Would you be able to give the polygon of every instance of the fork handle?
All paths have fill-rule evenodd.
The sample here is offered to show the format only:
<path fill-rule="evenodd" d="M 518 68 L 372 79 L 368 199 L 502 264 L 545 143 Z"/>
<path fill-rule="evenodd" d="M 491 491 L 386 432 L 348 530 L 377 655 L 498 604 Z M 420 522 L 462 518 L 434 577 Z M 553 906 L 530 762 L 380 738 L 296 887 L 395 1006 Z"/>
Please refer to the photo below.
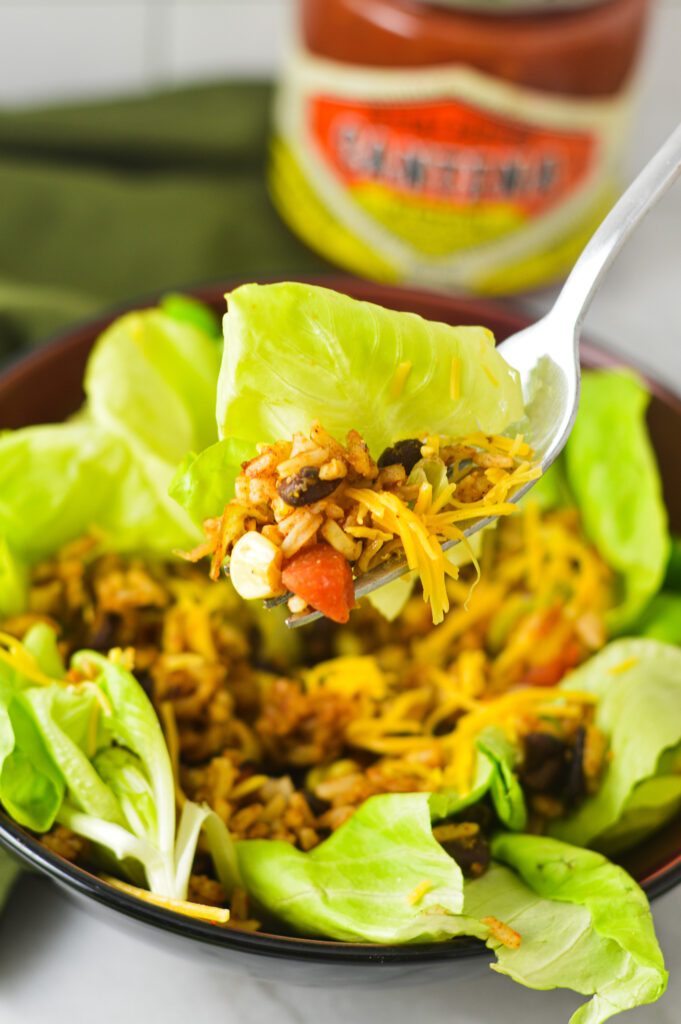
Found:
<path fill-rule="evenodd" d="M 661 198 L 681 172 L 681 124 L 679 124 L 655 155 L 646 165 L 607 215 L 583 250 L 567 279 L 555 303 L 552 311 L 565 323 L 575 323 L 575 341 L 579 337 L 584 316 L 603 276 L 638 223 Z"/>

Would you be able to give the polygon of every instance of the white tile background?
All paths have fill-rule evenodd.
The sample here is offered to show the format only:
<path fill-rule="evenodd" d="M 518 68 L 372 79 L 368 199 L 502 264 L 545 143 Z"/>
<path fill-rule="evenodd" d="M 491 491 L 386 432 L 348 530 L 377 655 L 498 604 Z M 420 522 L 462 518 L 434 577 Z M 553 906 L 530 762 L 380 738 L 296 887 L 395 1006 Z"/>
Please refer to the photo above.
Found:
<path fill-rule="evenodd" d="M 67 100 L 74 98 L 108 96 L 155 86 L 229 77 L 269 75 L 275 70 L 285 41 L 292 7 L 291 0 L 0 0 L 0 105 L 11 106 Z"/>

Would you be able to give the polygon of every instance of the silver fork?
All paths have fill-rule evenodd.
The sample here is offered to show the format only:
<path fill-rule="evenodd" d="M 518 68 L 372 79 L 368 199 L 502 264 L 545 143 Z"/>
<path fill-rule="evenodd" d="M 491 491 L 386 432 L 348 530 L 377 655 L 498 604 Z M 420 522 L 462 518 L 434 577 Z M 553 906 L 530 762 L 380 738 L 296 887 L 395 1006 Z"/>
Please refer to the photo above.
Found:
<path fill-rule="evenodd" d="M 598 228 L 579 257 L 549 313 L 535 323 L 502 342 L 497 349 L 520 376 L 526 412 L 523 422 L 514 426 L 534 449 L 543 472 L 552 464 L 566 443 L 577 413 L 580 389 L 579 339 L 585 314 L 605 273 L 634 229 L 681 173 L 681 128 L 680 124 L 621 197 Z M 409 572 L 404 556 L 397 556 L 358 577 L 355 582 L 355 597 L 360 598 Z M 320 617 L 318 611 L 291 615 L 285 622 L 290 627 L 300 627 Z M 495 517 L 490 517 L 475 522 L 462 532 L 468 537 L 491 523 Z M 526 494 L 533 485 L 530 481 L 513 495 L 514 501 Z M 453 547 L 459 541 L 449 540 L 442 544 L 443 551 Z M 287 598 L 266 602 L 269 607 Z"/>

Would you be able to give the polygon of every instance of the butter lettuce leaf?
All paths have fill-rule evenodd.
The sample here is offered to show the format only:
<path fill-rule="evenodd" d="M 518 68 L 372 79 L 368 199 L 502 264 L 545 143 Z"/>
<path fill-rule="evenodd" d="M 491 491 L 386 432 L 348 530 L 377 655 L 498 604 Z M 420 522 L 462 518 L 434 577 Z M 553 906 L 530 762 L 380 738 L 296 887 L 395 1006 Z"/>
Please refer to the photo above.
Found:
<path fill-rule="evenodd" d="M 565 450 L 564 463 L 567 482 L 579 508 L 584 530 L 608 565 L 618 574 L 622 587 L 621 601 L 610 613 L 608 623 L 611 633 L 618 634 L 628 630 L 660 587 L 664 578 L 670 551 L 670 540 L 660 477 L 645 418 L 650 395 L 635 375 L 624 371 L 594 371 L 583 374 L 579 414 Z"/>
<path fill-rule="evenodd" d="M 283 921 L 298 933 L 348 941 L 373 942 L 443 941 L 459 934 L 483 938 L 498 958 L 493 968 L 530 987 L 540 989 L 563 987 L 594 997 L 572 1017 L 572 1024 L 600 1024 L 617 1012 L 655 1000 L 663 992 L 667 978 L 645 895 L 624 870 L 609 863 L 602 855 L 547 838 L 515 833 L 500 833 L 492 839 L 493 864 L 479 879 L 462 881 L 459 868 L 432 837 L 430 814 L 445 807 L 433 794 L 376 795 L 360 807 L 349 821 L 310 853 L 302 853 L 287 843 L 249 839 L 236 844 L 242 882 L 263 913 Z M 520 933 L 520 945 L 513 950 L 499 943 L 487 918 L 494 918 Z"/>
<path fill-rule="evenodd" d="M 189 450 L 202 450 L 216 442 L 215 401 L 221 344 L 195 326 L 153 309 L 130 313 L 116 320 L 96 342 L 85 373 L 86 403 L 77 417 L 63 424 L 35 426 L 0 435 L 0 612 L 17 612 L 25 601 L 26 569 L 33 561 L 51 555 L 63 544 L 94 529 L 101 535 L 102 549 L 149 552 L 167 555 L 175 547 L 191 547 L 201 536 L 193 520 L 167 493 L 177 465 Z"/>
<path fill-rule="evenodd" d="M 6 539 L 0 536 L 0 618 L 9 617 L 22 611 L 25 605 L 29 578 L 28 566 L 24 560 L 11 550 Z"/>
<path fill-rule="evenodd" d="M 481 733 L 477 740 L 478 750 L 489 760 L 493 770 L 490 778 L 489 791 L 494 808 L 502 824 L 511 831 L 521 831 L 527 826 L 527 813 L 524 795 L 515 770 L 519 755 L 517 748 L 509 741 L 500 729 L 488 728 Z"/>
<path fill-rule="evenodd" d="M 523 792 L 514 770 L 519 758 L 518 750 L 506 737 L 501 729 L 490 727 L 482 731 L 476 740 L 477 748 L 474 780 L 469 792 L 462 796 L 454 789 L 430 794 L 429 802 L 432 822 L 438 821 L 460 813 L 466 808 L 480 801 L 489 795 L 500 822 L 512 831 L 522 831 L 527 825 L 527 811 Z"/>
<path fill-rule="evenodd" d="M 80 683 L 66 682 L 54 635 L 46 624 L 38 624 L 27 635 L 23 652 L 8 645 L 7 657 L 0 660 L 0 800 L 9 814 L 21 824 L 43 833 L 57 821 L 97 844 L 99 854 L 118 862 L 118 869 L 162 896 L 185 899 L 199 832 L 203 829 L 221 880 L 228 894 L 238 879 L 236 856 L 229 834 L 211 809 L 186 800 L 177 832 L 175 813 L 175 786 L 170 758 L 156 712 L 137 679 L 122 666 L 93 651 L 76 652 L 70 666 L 86 677 Z M 55 675 L 53 682 L 35 680 L 35 662 L 42 672 Z"/>
<path fill-rule="evenodd" d="M 428 793 L 378 795 L 367 800 L 344 825 L 312 851 L 304 854 L 288 843 L 270 840 L 248 840 L 237 843 L 237 852 L 242 880 L 252 898 L 265 910 L 302 933 L 347 941 L 380 942 L 440 941 L 458 933 L 485 936 L 488 930 L 477 921 L 464 921 L 460 915 L 463 905 L 463 877 L 459 867 L 432 835 Z M 431 886 L 417 903 L 410 903 L 409 894 L 426 880 Z"/>
<path fill-rule="evenodd" d="M 570 1024 L 600 1024 L 618 1012 L 655 1001 L 665 989 L 667 977 L 645 894 L 623 869 L 608 862 L 602 855 L 543 837 L 500 832 L 492 841 L 493 864 L 481 878 L 466 882 L 464 912 L 469 916 L 482 918 L 491 915 L 518 931 L 522 939 L 516 949 L 508 948 L 492 937 L 487 940 L 498 959 L 492 968 L 529 987 L 539 989 L 568 988 L 594 997 L 574 1014 Z"/>
<path fill-rule="evenodd" d="M 632 629 L 632 635 L 647 637 L 678 646 L 681 645 L 681 594 L 668 591 L 663 591 L 654 597 Z"/>
<path fill-rule="evenodd" d="M 192 452 L 185 456 L 175 472 L 169 488 L 169 494 L 199 525 L 207 518 L 220 515 L 226 504 L 234 498 L 234 488 L 236 479 L 241 470 L 241 464 L 255 455 L 255 447 L 253 443 L 231 438 L 213 444 L 198 454 Z"/>
<path fill-rule="evenodd" d="M 204 334 L 222 342 L 221 324 L 220 319 L 210 306 L 203 302 L 183 293 L 167 293 L 159 303 L 159 307 L 164 314 L 183 323 L 189 323 L 201 330 Z"/>
<path fill-rule="evenodd" d="M 627 846 L 664 823 L 677 812 L 681 799 L 681 765 L 677 756 L 681 749 L 681 650 L 653 639 L 635 638 L 614 641 L 566 678 L 561 685 L 568 689 L 584 690 L 598 695 L 594 722 L 609 740 L 610 752 L 597 793 L 587 797 L 573 813 L 552 823 L 550 829 L 552 835 L 581 846 L 589 845 L 610 852 Z"/>
<path fill-rule="evenodd" d="M 523 409 L 519 380 L 495 349 L 493 335 L 484 327 L 455 327 L 363 302 L 321 287 L 292 282 L 267 285 L 243 285 L 229 294 L 224 326 L 225 346 L 218 387 L 217 416 L 221 437 L 269 443 L 308 428 L 317 417 L 332 434 L 342 439 L 352 427 L 361 433 L 375 458 L 395 440 L 413 436 L 424 430 L 447 434 L 463 434 L 478 430 L 496 434 L 521 418 Z M 460 360 L 460 397 L 451 398 L 452 357 Z M 411 364 L 400 395 L 391 393 L 399 365 Z"/>
<path fill-rule="evenodd" d="M 110 550 L 145 551 L 167 555 L 173 548 L 194 544 L 199 533 L 190 518 L 166 493 L 175 467 L 153 455 L 140 461 L 123 441 L 88 421 L 25 428 L 0 437 L 0 541 L 6 548 L 5 562 L 11 574 L 0 578 L 3 584 L 0 605 L 14 609 L 26 599 L 17 588 L 26 582 L 25 565 L 53 554 L 60 546 L 93 530 L 100 535 L 102 547 Z"/>
<path fill-rule="evenodd" d="M 134 452 L 148 451 L 173 466 L 190 450 L 201 450 L 216 441 L 215 397 L 222 347 L 205 332 L 186 322 L 181 322 L 157 309 L 147 309 L 126 314 L 115 321 L 98 339 L 88 361 L 84 382 L 88 412 L 95 422 L 115 436 L 123 438 Z"/>

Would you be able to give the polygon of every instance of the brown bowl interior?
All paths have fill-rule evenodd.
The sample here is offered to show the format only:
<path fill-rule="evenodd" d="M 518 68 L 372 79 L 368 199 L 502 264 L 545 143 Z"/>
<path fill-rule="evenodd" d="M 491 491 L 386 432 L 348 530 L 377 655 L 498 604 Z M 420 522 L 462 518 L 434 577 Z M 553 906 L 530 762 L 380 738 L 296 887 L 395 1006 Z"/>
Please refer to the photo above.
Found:
<path fill-rule="evenodd" d="M 38 423 L 59 421 L 76 411 L 83 399 L 82 378 L 88 354 L 97 336 L 122 309 L 77 327 L 11 366 L 0 378 L 0 429 L 20 427 Z M 455 324 L 485 324 L 501 340 L 528 324 L 527 317 L 514 308 L 482 300 L 456 298 L 412 290 L 392 288 L 345 277 L 306 278 L 306 279 L 388 307 L 416 312 L 425 317 Z M 649 413 L 650 432 L 660 465 L 672 530 L 681 533 L 681 487 L 677 467 L 678 450 L 681 443 L 681 400 L 659 382 L 647 377 L 652 396 Z M 652 895 L 665 890 L 681 879 L 681 818 L 622 857 L 622 862 Z M 622 360 L 599 346 L 583 343 L 581 360 L 585 366 L 598 367 L 621 364 Z M 225 310 L 224 292 L 238 281 L 195 289 L 193 293 L 221 313 Z M 127 309 L 151 305 L 152 299 L 129 305 Z"/>

